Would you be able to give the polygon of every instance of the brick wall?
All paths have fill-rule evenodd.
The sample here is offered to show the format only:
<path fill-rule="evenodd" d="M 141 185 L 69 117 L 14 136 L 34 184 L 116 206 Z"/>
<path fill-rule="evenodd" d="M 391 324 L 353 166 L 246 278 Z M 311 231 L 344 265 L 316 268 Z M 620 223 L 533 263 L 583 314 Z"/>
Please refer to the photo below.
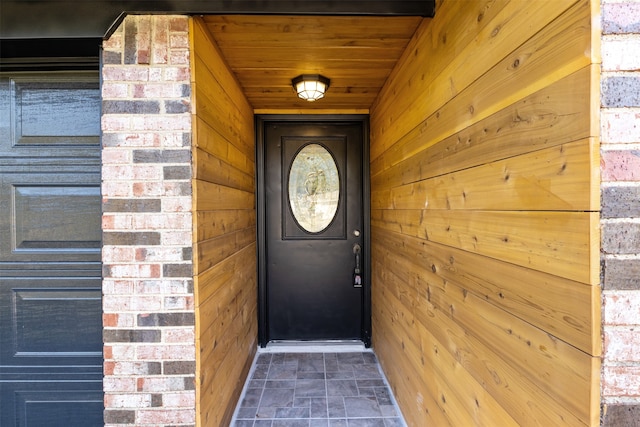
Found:
<path fill-rule="evenodd" d="M 103 293 L 105 422 L 106 426 L 121 425 L 187 426 L 195 424 L 195 361 L 194 302 L 192 273 L 191 156 L 191 120 L 188 18 L 172 16 L 129 16 L 103 45 L 102 91 L 103 103 L 102 121 L 103 267 Z"/>
<path fill-rule="evenodd" d="M 602 262 L 604 351 L 602 379 L 603 426 L 635 426 L 640 418 L 640 326 L 640 2 L 636 0 L 601 0 L 602 20 L 601 134 L 602 212 L 601 220 L 602 238 Z"/>

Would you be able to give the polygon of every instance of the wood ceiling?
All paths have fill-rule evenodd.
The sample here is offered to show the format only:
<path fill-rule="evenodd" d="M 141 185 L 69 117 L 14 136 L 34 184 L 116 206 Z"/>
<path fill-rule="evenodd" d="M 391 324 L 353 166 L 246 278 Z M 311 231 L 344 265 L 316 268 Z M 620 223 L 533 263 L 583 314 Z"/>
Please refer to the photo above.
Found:
<path fill-rule="evenodd" d="M 231 69 L 236 75 L 249 101 L 257 112 L 262 112 L 303 109 L 324 110 L 368 110 L 421 22 L 429 18 L 413 17 L 380 17 L 252 15 L 209 15 L 202 18 Z M 291 85 L 291 79 L 305 73 L 321 74 L 331 79 L 331 85 L 324 99 L 313 102 L 298 100 Z"/>

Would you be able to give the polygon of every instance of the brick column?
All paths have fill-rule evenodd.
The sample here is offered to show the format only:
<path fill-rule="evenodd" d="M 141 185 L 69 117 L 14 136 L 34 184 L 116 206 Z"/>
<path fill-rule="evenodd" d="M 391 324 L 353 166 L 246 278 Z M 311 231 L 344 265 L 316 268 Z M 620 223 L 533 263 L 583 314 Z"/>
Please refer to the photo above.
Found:
<path fill-rule="evenodd" d="M 602 0 L 602 53 L 601 106 L 602 242 L 603 312 L 604 350 L 602 376 L 603 426 L 635 425 L 640 419 L 640 59 L 640 3 L 636 0 Z"/>
<path fill-rule="evenodd" d="M 103 106 L 102 116 L 103 272 L 103 293 L 105 424 L 109 426 L 122 425 L 187 426 L 195 424 L 195 346 L 192 265 L 190 69 L 189 58 L 188 18 L 180 16 L 128 16 L 103 46 L 102 88 Z"/>

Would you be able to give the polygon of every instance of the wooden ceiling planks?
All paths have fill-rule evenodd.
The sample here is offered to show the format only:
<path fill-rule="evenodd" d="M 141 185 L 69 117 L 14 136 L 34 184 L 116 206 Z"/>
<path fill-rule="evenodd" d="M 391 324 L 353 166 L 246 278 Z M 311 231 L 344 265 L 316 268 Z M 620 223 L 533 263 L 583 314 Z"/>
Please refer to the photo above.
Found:
<path fill-rule="evenodd" d="M 235 74 L 253 108 L 258 111 L 293 109 L 368 109 L 371 105 L 421 22 L 428 18 L 414 17 L 379 17 L 252 15 L 209 15 L 202 18 L 230 68 Z M 312 103 L 297 99 L 291 85 L 291 79 L 305 73 L 319 73 L 331 79 L 331 85 L 324 99 Z"/>

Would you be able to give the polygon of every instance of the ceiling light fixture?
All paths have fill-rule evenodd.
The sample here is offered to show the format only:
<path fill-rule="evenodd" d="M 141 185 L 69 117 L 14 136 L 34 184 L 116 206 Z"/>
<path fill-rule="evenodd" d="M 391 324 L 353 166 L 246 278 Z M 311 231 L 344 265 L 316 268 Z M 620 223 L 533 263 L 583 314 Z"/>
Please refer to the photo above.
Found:
<path fill-rule="evenodd" d="M 330 79 L 318 74 L 303 74 L 292 79 L 292 85 L 298 96 L 302 99 L 309 101 L 315 101 L 324 97 L 324 95 L 330 84 Z"/>

